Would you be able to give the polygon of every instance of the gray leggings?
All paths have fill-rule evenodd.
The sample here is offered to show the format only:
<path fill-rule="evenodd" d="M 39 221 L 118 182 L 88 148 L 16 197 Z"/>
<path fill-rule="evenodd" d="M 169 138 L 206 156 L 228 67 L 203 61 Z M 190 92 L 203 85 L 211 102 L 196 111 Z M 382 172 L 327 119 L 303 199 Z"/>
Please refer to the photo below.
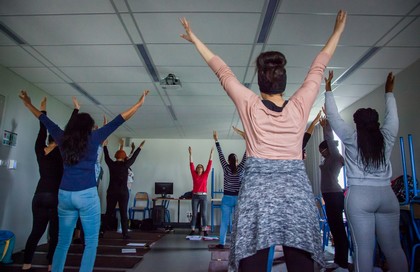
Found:
<path fill-rule="evenodd" d="M 401 246 L 399 232 L 399 220 L 400 208 L 396 197 L 390 186 L 350 186 L 345 199 L 345 209 L 352 236 L 355 254 L 354 264 L 356 272 L 372 271 L 373 267 L 374 256 L 375 238 L 386 258 L 389 265 L 390 271 L 408 271 L 407 259 Z"/>

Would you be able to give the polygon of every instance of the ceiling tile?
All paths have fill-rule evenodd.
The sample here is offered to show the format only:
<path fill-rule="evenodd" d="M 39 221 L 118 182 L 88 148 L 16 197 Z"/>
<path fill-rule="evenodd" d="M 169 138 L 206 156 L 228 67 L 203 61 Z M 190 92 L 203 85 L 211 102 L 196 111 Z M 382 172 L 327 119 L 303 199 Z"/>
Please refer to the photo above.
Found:
<path fill-rule="evenodd" d="M 208 43 L 216 41 L 219 43 L 250 44 L 254 41 L 259 23 L 260 18 L 260 14 L 246 13 L 203 13 L 199 14 L 195 13 L 147 13 L 143 14 L 134 14 L 135 18 L 139 24 L 140 30 L 146 43 L 188 43 L 179 36 L 183 32 L 183 28 L 179 21 L 179 17 L 186 16 L 190 22 L 191 26 L 195 33 L 203 42 Z M 237 22 L 241 22 L 239 25 Z M 219 31 L 214 31 L 216 29 Z"/>
<path fill-rule="evenodd" d="M 292 45 L 299 44 L 324 45 L 331 34 L 335 19 L 335 15 L 317 15 L 287 14 L 280 14 L 276 18 L 268 40 L 268 44 L 287 44 Z M 376 42 L 394 25 L 402 18 L 394 16 L 349 16 L 346 24 L 346 28 L 340 40 L 340 45 L 361 46 L 370 46 Z M 364 30 L 362 33 L 360 29 Z"/>
<path fill-rule="evenodd" d="M 10 69 L 24 78 L 29 81 L 35 83 L 63 83 L 63 80 L 56 75 L 47 68 L 10 68 Z"/>
<path fill-rule="evenodd" d="M 32 45 L 62 45 L 85 44 L 129 44 L 131 43 L 117 16 L 113 14 L 99 14 L 91 15 L 62 15 L 40 16 L 18 16 L 2 17 L 1 20 L 10 28 L 28 43 Z"/>
<path fill-rule="evenodd" d="M 367 1 L 363 0 L 354 0 L 350 1 L 340 0 L 336 1 L 326 0 L 309 1 L 305 0 L 283 0 L 280 5 L 279 12 L 284 13 L 337 13 L 341 8 L 350 14 L 391 15 L 404 15 L 410 11 L 414 6 L 418 4 L 418 0 L 407 0 L 403 1 L 387 0 L 371 0 Z"/>
<path fill-rule="evenodd" d="M 86 13 L 106 13 L 115 12 L 110 3 L 110 1 L 96 0 L 91 0 L 87 1 L 83 0 L 73 0 L 69 1 L 63 0 L 38 0 L 34 1 L 28 0 L 15 0 L 11 1 L 0 1 L 0 15 L 19 15 L 42 14 L 63 14 Z"/>
<path fill-rule="evenodd" d="M 40 52 L 45 57 L 51 61 L 54 65 L 63 67 L 70 66 L 143 66 L 142 62 L 139 57 L 136 51 L 132 45 L 87 45 L 83 46 L 35 46 L 34 48 Z"/>
<path fill-rule="evenodd" d="M 170 97 L 173 96 L 197 96 L 197 99 L 200 99 L 200 96 L 215 96 L 226 95 L 226 93 L 223 89 L 223 88 L 219 82 L 213 83 L 193 83 L 185 82 L 187 83 L 182 82 L 182 88 L 179 90 L 167 90 L 166 92 Z"/>
<path fill-rule="evenodd" d="M 175 1 L 157 0 L 146 0 L 142 1 L 130 0 L 128 2 L 133 12 L 184 12 L 188 13 L 193 12 L 261 12 L 265 1 L 245 0 L 231 0 L 227 1 L 223 0 L 214 0 L 210 1 L 200 0 L 179 0 Z"/>
<path fill-rule="evenodd" d="M 17 44 L 13 41 L 7 36 L 2 32 L 0 30 L 0 45 L 15 45 Z"/>
<path fill-rule="evenodd" d="M 192 45 L 178 44 L 150 44 L 148 47 L 149 52 L 152 57 L 154 64 L 158 66 L 208 66 Z M 252 45 L 210 45 L 210 48 L 214 54 L 219 55 L 228 65 L 235 66 L 247 66 L 249 57 L 252 49 Z M 184 57 L 188 55 L 188 59 Z"/>
<path fill-rule="evenodd" d="M 149 75 L 144 67 L 64 67 L 60 69 L 76 82 L 150 82 L 151 80 Z"/>
<path fill-rule="evenodd" d="M 415 21 L 408 26 L 387 45 L 389 46 L 415 46 L 420 47 L 420 18 L 417 18 Z"/>
<path fill-rule="evenodd" d="M 51 95 L 56 96 L 76 96 L 81 94 L 70 85 L 66 83 L 37 83 L 36 86 L 37 86 L 45 91 Z"/>
<path fill-rule="evenodd" d="M 398 48 L 393 47 L 389 48 L 383 48 L 379 51 L 360 68 L 383 68 L 391 70 L 396 68 L 399 69 L 407 67 L 418 59 L 420 58 L 420 48 L 414 48 L 400 47 Z"/>
<path fill-rule="evenodd" d="M 131 95 L 123 95 L 115 93 L 115 95 L 109 95 L 105 96 L 103 95 L 99 96 L 95 96 L 95 97 L 102 105 L 107 106 L 120 106 L 125 105 L 127 108 L 131 106 L 141 98 L 140 94 L 135 96 Z M 155 95 L 154 96 L 150 95 L 149 94 L 146 98 L 145 102 L 149 106 L 164 106 L 164 104 L 162 100 L 159 96 Z"/>
<path fill-rule="evenodd" d="M 154 91 L 155 87 L 152 83 L 140 83 L 142 82 L 134 83 L 128 83 L 124 82 L 118 83 L 107 83 L 100 82 L 96 83 L 80 83 L 79 85 L 91 95 L 95 96 L 106 95 L 114 95 L 118 93 L 120 95 L 133 95 L 142 94 L 144 90 L 151 90 L 151 93 L 148 95 L 154 95 Z"/>
<path fill-rule="evenodd" d="M 164 77 L 171 73 L 176 75 L 182 82 L 196 83 L 214 83 L 219 82 L 217 78 L 209 67 L 169 67 L 165 66 L 163 67 L 157 67 L 160 75 Z M 231 67 L 233 72 L 240 81 L 243 80 L 246 67 Z"/>
<path fill-rule="evenodd" d="M 199 106 L 230 106 L 234 107 L 234 105 L 231 99 L 226 95 L 223 95 L 219 96 L 171 96 L 170 99 L 172 103 L 172 105 L 177 106 L 188 106 L 192 105 Z"/>
<path fill-rule="evenodd" d="M 346 80 L 342 83 L 347 85 L 352 84 L 357 84 L 378 85 L 376 86 L 381 85 L 386 82 L 387 75 L 390 71 L 386 68 L 382 68 L 384 69 L 359 69 L 357 70 L 346 79 Z M 400 70 L 401 69 L 394 69 L 393 71 L 395 75 L 396 73 L 397 75 Z"/>
<path fill-rule="evenodd" d="M 354 84 L 352 85 L 340 85 L 335 87 L 337 88 L 334 88 L 334 96 L 337 97 L 352 97 L 361 98 L 365 96 L 376 89 L 378 85 L 358 85 Z"/>
<path fill-rule="evenodd" d="M 23 49 L 19 46 L 1 46 L 0 49 L 0 64 L 6 67 L 44 67 L 42 66 L 44 65 L 34 58 Z"/>

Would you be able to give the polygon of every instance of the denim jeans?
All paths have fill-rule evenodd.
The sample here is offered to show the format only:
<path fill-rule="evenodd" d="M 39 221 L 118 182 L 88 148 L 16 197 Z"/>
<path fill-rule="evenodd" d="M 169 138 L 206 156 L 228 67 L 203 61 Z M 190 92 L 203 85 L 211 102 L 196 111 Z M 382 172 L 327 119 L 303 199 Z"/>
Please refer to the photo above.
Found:
<path fill-rule="evenodd" d="M 221 216 L 220 235 L 219 244 L 225 245 L 228 226 L 231 222 L 231 215 L 237 203 L 237 200 L 238 196 L 226 195 L 224 195 L 222 199 L 221 206 L 221 212 L 222 218 Z"/>
<path fill-rule="evenodd" d="M 80 191 L 66 191 L 60 189 L 58 197 L 59 201 L 58 207 L 59 225 L 59 234 L 58 243 L 53 258 L 52 271 L 57 272 L 63 272 L 67 253 L 72 240 L 73 233 L 78 217 L 80 217 L 85 235 L 85 247 L 80 267 L 80 271 L 93 271 L 95 261 L 98 242 L 98 237 L 100 225 L 100 203 L 96 186 L 88 189 Z"/>
<path fill-rule="evenodd" d="M 198 205 L 200 205 L 200 211 L 202 219 L 201 225 L 204 231 L 205 229 L 206 231 L 207 224 L 206 220 L 207 214 L 207 195 L 201 195 L 193 194 L 192 199 L 192 214 L 191 229 L 195 229 L 196 222 L 198 210 Z"/>

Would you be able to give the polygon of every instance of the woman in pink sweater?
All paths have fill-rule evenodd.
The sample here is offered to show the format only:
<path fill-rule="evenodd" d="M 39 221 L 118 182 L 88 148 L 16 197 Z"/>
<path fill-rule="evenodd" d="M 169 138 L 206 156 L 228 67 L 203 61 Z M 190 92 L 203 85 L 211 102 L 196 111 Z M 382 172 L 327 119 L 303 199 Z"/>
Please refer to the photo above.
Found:
<path fill-rule="evenodd" d="M 314 261 L 322 264 L 322 254 L 316 206 L 302 158 L 302 139 L 311 108 L 317 96 L 326 66 L 334 52 L 344 28 L 346 20 L 346 12 L 340 11 L 337 16 L 333 33 L 314 61 L 302 86 L 286 101 L 283 97 L 286 85 L 286 57 L 279 52 L 264 52 L 257 59 L 258 81 L 261 97 L 241 84 L 226 64 L 209 50 L 193 33 L 187 20 L 183 18 L 181 22 L 186 32 L 180 36 L 192 43 L 217 76 L 223 87 L 234 103 L 240 116 L 246 135 L 246 146 L 247 160 L 235 216 L 229 265 L 229 271 L 265 271 L 270 250 L 275 245 L 283 245 L 286 262 L 288 271 L 314 271 Z"/>

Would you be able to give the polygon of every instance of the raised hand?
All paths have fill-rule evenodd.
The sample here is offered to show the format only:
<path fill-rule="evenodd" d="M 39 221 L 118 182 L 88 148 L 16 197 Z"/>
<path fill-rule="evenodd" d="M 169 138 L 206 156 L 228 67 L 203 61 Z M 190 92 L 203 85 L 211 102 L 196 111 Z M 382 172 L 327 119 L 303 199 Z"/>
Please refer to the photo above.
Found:
<path fill-rule="evenodd" d="M 131 144 L 131 147 L 132 151 L 135 149 L 135 145 L 133 141 Z"/>
<path fill-rule="evenodd" d="M 104 113 L 103 118 L 103 126 L 105 126 L 108 122 L 106 115 Z"/>
<path fill-rule="evenodd" d="M 191 156 L 192 152 L 192 149 L 189 145 L 188 150 L 188 151 Z"/>
<path fill-rule="evenodd" d="M 25 105 L 25 106 L 33 104 L 31 102 L 31 100 L 29 96 L 26 91 L 27 90 L 21 90 L 19 94 L 19 98 L 22 100 Z"/>
<path fill-rule="evenodd" d="M 322 117 L 319 122 L 322 127 L 326 127 L 324 126 L 328 125 L 328 121 L 326 117 Z"/>
<path fill-rule="evenodd" d="M 72 98 L 73 104 L 75 109 L 79 110 L 80 109 L 80 105 L 76 97 L 74 95 Z"/>
<path fill-rule="evenodd" d="M 242 131 L 236 127 L 234 126 L 232 126 L 232 127 L 234 131 L 245 139 L 245 133 L 246 132 Z"/>
<path fill-rule="evenodd" d="M 334 28 L 334 32 L 339 33 L 341 34 L 344 30 L 346 22 L 347 14 L 345 11 L 341 10 L 340 10 L 337 15 L 335 24 Z"/>
<path fill-rule="evenodd" d="M 180 34 L 181 37 L 186 40 L 192 43 L 194 43 L 196 38 L 195 34 L 192 31 L 188 21 L 187 21 L 185 17 L 179 19 L 181 23 L 184 28 L 186 33 L 184 34 Z"/>
<path fill-rule="evenodd" d="M 328 78 L 324 78 L 325 83 L 326 85 L 325 87 L 326 91 L 330 91 L 332 90 L 331 87 L 331 82 L 333 78 L 334 74 L 333 76 L 333 71 L 331 70 L 330 69 Z"/>
<path fill-rule="evenodd" d="M 46 109 L 47 97 L 43 97 L 43 99 L 41 101 L 40 106 L 40 110 L 42 111 L 46 111 Z"/>
<path fill-rule="evenodd" d="M 145 90 L 139 100 L 139 105 L 140 103 L 139 107 L 140 106 L 144 103 L 145 99 L 145 98 L 149 93 L 150 91 L 149 90 Z"/>
<path fill-rule="evenodd" d="M 216 142 L 218 141 L 218 136 L 217 131 L 213 131 L 213 137 Z"/>
<path fill-rule="evenodd" d="M 394 85 L 394 81 L 395 77 L 392 72 L 390 72 L 387 77 L 387 80 L 385 86 L 385 93 L 393 92 Z"/>
<path fill-rule="evenodd" d="M 139 147 L 142 148 L 145 143 L 145 140 L 144 140 L 140 143 Z M 135 143 L 132 143 L 132 149 L 134 144 Z"/>

